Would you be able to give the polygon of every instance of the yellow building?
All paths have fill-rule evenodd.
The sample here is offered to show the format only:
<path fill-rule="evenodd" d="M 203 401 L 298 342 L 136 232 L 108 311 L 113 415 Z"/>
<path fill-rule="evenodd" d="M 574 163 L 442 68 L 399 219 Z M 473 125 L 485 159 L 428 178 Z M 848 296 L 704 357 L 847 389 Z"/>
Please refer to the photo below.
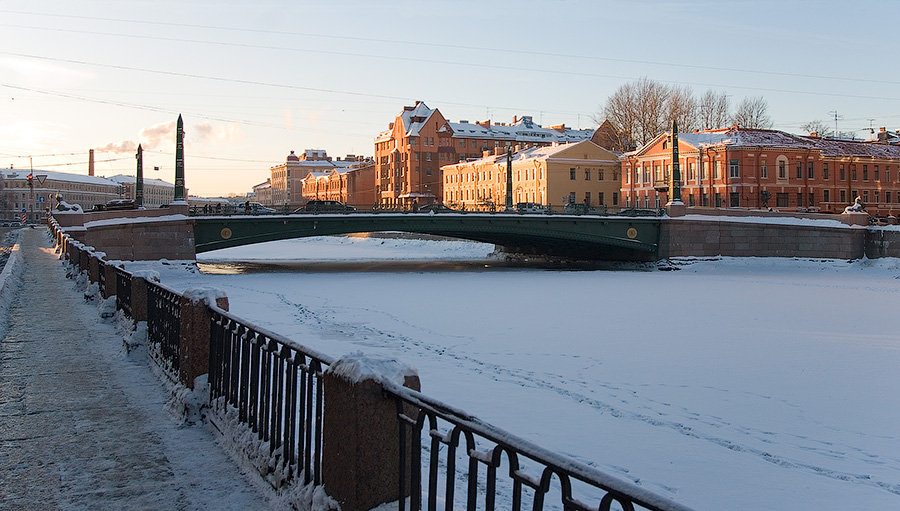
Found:
<path fill-rule="evenodd" d="M 618 156 L 590 141 L 586 140 L 576 143 L 531 148 L 515 152 L 512 158 L 512 203 L 531 202 L 553 207 L 561 207 L 568 203 L 579 203 L 594 207 L 619 208 L 620 166 Z M 506 199 L 507 155 L 503 154 L 487 155 L 479 159 L 441 167 L 442 176 L 443 202 L 449 206 L 467 210 L 489 211 L 503 209 Z"/>

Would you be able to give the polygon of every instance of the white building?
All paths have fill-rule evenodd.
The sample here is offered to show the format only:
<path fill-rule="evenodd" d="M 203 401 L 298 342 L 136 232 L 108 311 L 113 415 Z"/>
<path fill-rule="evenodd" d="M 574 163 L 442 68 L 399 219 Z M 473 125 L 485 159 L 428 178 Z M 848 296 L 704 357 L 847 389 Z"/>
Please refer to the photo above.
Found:
<path fill-rule="evenodd" d="M 123 197 L 123 186 L 119 183 L 108 178 L 43 170 L 11 169 L 1 169 L 0 174 L 0 219 L 20 219 L 24 210 L 31 221 L 40 221 L 46 218 L 46 212 L 55 205 L 57 196 L 68 203 L 81 205 L 83 209 L 89 210 L 96 204 L 105 204 L 107 201 Z M 28 175 L 32 175 L 31 186 L 28 179 Z"/>

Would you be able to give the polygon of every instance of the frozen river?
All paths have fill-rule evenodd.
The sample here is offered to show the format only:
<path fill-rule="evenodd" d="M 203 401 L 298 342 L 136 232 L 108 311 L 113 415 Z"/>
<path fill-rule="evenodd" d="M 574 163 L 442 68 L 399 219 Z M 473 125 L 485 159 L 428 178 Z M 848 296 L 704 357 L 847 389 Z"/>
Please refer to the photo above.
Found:
<path fill-rule="evenodd" d="M 189 264 L 140 263 L 159 271 L 165 284 L 180 289 L 204 285 L 225 290 L 233 313 L 334 357 L 357 351 L 395 358 L 418 368 L 424 393 L 466 410 L 491 423 L 696 509 L 771 510 L 900 509 L 900 332 L 897 309 L 900 298 L 900 260 L 857 261 L 765 259 L 676 260 L 677 271 L 659 271 L 653 266 L 610 271 L 507 267 L 487 257 L 493 247 L 471 243 L 360 238 L 321 238 L 272 243 L 200 255 L 203 261 L 279 261 L 290 269 L 236 274 L 206 274 Z"/>

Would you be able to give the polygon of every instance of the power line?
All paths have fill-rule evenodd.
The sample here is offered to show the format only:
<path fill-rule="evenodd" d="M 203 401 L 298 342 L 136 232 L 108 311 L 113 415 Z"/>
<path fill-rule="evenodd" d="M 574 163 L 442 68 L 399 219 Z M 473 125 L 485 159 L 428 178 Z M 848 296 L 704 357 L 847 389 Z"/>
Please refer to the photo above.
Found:
<path fill-rule="evenodd" d="M 595 61 L 648 65 L 667 67 L 744 73 L 812 79 L 819 79 L 865 83 L 877 83 L 891 85 L 898 85 L 897 81 L 864 79 L 851 77 L 807 74 L 690 64 L 599 56 L 560 53 L 515 49 L 485 47 L 439 43 L 398 40 L 297 32 L 290 32 L 209 25 L 163 22 L 69 15 L 0 10 L 4 13 L 124 23 L 128 23 L 187 28 L 194 28 L 275 35 L 356 41 L 367 43 L 373 42 L 458 50 L 480 51 L 542 57 L 567 58 Z M 176 41 L 182 41 L 273 49 L 292 51 L 303 51 L 332 54 L 343 53 L 289 48 L 191 40 L 169 39 Z M 100 32 L 36 27 L 23 27 L 19 25 L 4 25 L 20 28 L 32 28 L 40 30 L 52 30 L 155 39 L 168 39 L 148 36 L 139 36 L 131 34 L 104 34 Z M 390 58 L 384 55 L 345 54 L 373 58 Z M 419 60 L 397 57 L 400 60 Z"/>

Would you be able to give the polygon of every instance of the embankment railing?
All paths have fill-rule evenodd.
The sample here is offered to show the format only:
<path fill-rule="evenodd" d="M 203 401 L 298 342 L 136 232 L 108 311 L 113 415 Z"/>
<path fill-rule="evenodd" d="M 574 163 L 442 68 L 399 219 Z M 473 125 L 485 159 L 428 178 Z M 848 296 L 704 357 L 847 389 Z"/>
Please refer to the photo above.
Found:
<path fill-rule="evenodd" d="M 449 509 L 474 509 L 495 510 L 498 491 L 507 497 L 502 506 L 518 511 L 525 505 L 535 510 L 560 508 L 567 511 L 610 510 L 614 504 L 627 511 L 639 508 L 658 511 L 690 511 L 687 507 L 510 434 L 453 407 L 398 384 L 379 380 L 382 398 L 396 410 L 393 436 L 399 444 L 399 458 L 393 465 L 399 472 L 396 498 L 399 511 L 437 511 L 438 504 Z M 147 308 L 148 342 L 154 344 L 157 362 L 175 374 L 184 369 L 180 363 L 182 352 L 198 342 L 208 348 L 207 376 L 210 403 L 224 402 L 260 441 L 268 444 L 269 452 L 288 481 L 302 473 L 302 484 L 323 485 L 323 465 L 332 462 L 323 448 L 323 436 L 333 434 L 324 430 L 323 412 L 330 400 L 322 378 L 336 361 L 243 320 L 212 303 L 202 305 L 209 327 L 202 339 L 185 340 L 183 307 L 190 302 L 177 292 L 158 283 L 146 282 L 146 293 L 139 297 L 132 283 L 133 275 L 120 267 L 116 271 L 117 307 L 128 315 L 138 304 L 133 301 L 145 299 Z M 63 233 L 52 220 L 50 225 L 64 258 L 82 271 L 87 271 L 81 251 L 88 249 Z M 344 511 L 358 509 L 342 501 Z M 353 414 L 365 413 L 364 409 L 346 411 Z M 550 495 L 559 501 L 545 502 Z"/>

